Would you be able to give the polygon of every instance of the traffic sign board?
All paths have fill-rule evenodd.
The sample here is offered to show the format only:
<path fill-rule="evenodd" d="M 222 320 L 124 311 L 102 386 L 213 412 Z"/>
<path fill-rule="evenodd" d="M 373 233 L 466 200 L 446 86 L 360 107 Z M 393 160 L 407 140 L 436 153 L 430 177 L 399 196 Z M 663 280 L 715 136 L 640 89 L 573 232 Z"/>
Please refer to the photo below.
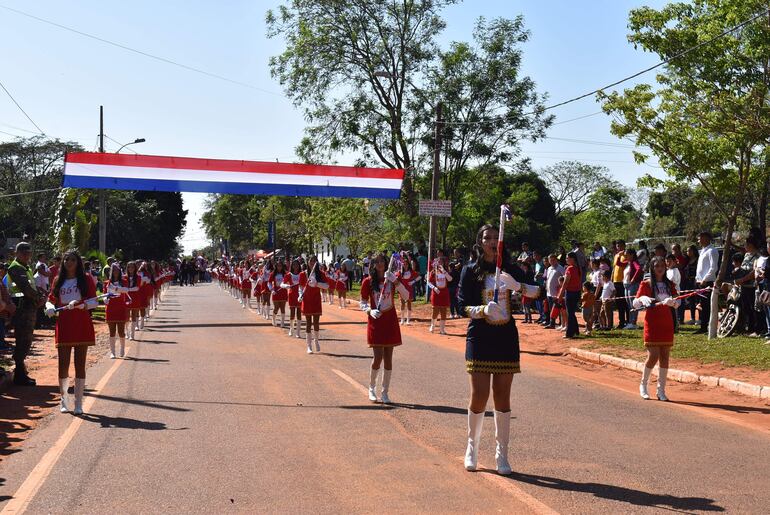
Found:
<path fill-rule="evenodd" d="M 419 216 L 451 217 L 452 203 L 450 200 L 419 200 Z"/>

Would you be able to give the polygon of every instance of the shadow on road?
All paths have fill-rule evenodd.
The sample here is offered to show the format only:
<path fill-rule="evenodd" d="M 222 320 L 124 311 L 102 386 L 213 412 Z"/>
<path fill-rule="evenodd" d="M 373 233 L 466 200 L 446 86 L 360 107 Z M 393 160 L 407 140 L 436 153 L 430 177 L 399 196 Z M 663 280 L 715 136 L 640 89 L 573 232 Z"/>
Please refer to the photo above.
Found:
<path fill-rule="evenodd" d="M 6 495 L 0 495 L 0 502 L 1 502 L 12 499 L 12 496 Z M 0 488 L 3 487 L 6 480 L 4 478 L 0 477 Z"/>
<path fill-rule="evenodd" d="M 23 440 L 12 436 L 15 433 L 22 433 L 29 430 L 30 426 L 23 421 L 41 419 L 44 415 L 44 410 L 57 404 L 59 400 L 58 388 L 53 386 L 38 386 L 30 387 L 10 386 L 7 391 L 0 393 L 0 436 L 0 457 L 18 452 L 22 449 L 11 447 L 15 444 Z"/>
<path fill-rule="evenodd" d="M 319 353 L 322 355 L 338 358 L 345 358 L 362 359 L 366 359 L 371 360 L 372 356 L 363 355 L 343 354 L 332 353 L 324 352 Z M 326 341 L 325 339 L 320 341 Z M 349 341 L 348 339 L 344 341 Z"/>
<path fill-rule="evenodd" d="M 427 411 L 446 414 L 455 414 L 467 416 L 468 411 L 466 407 L 460 408 L 451 406 L 435 405 L 405 404 L 407 403 L 393 403 L 389 406 L 417 411 Z M 494 416 L 493 411 L 485 411 L 485 418 L 493 418 Z M 517 418 L 513 415 L 510 419 L 514 420 Z"/>
<path fill-rule="evenodd" d="M 172 331 L 168 328 L 210 328 L 233 327 L 272 327 L 272 323 L 267 322 L 263 323 L 215 323 L 193 324 L 170 324 L 162 326 L 162 328 L 151 328 L 145 327 L 145 330 L 161 332 L 180 332 L 178 331 Z"/>
<path fill-rule="evenodd" d="M 170 360 L 166 359 L 141 358 L 137 358 L 128 356 L 124 358 L 126 361 L 145 362 L 149 363 L 166 364 L 170 362 Z"/>
<path fill-rule="evenodd" d="M 365 320 L 360 322 L 350 321 L 324 321 L 321 326 L 342 325 L 367 325 L 367 322 Z"/>
<path fill-rule="evenodd" d="M 521 350 L 520 352 L 523 354 L 527 354 L 532 355 L 541 356 L 560 357 L 565 355 L 565 353 L 563 352 L 555 352 L 535 351 L 531 351 Z"/>
<path fill-rule="evenodd" d="M 87 394 L 89 396 L 109 401 L 117 402 L 165 410 L 179 412 L 187 412 L 191 411 L 190 409 L 162 404 L 163 401 L 154 401 L 114 396 L 99 394 Z"/>
<path fill-rule="evenodd" d="M 144 421 L 122 417 L 111 417 L 103 415 L 87 413 L 79 416 L 88 422 L 99 423 L 104 428 L 138 429 L 149 430 L 185 430 L 190 428 L 185 427 L 179 428 L 168 428 L 165 423 Z"/>
<path fill-rule="evenodd" d="M 637 506 L 669 508 L 676 510 L 716 512 L 724 512 L 724 508 L 716 504 L 713 499 L 698 497 L 678 497 L 671 495 L 652 493 L 618 486 L 599 483 L 583 483 L 545 476 L 532 475 L 514 472 L 508 478 L 540 487 L 558 490 L 591 494 L 597 497 L 631 504 Z M 497 473 L 491 470 L 484 470 L 484 472 Z"/>
<path fill-rule="evenodd" d="M 156 344 L 176 344 L 179 343 L 174 341 L 154 340 L 140 340 L 137 342 L 141 343 Z"/>
<path fill-rule="evenodd" d="M 749 406 L 741 406 L 720 404 L 706 403 L 687 401 L 668 401 L 673 404 L 677 404 L 691 406 L 724 410 L 737 413 L 753 413 L 770 414 L 770 408 L 755 407 Z"/>

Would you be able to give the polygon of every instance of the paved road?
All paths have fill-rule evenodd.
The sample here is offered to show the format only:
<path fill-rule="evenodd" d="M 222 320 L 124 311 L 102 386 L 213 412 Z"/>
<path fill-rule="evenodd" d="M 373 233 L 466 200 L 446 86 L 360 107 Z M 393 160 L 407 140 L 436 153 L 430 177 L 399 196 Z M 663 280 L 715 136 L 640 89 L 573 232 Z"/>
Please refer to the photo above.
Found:
<path fill-rule="evenodd" d="M 0 509 L 25 507 L 29 513 L 182 512 L 456 512 L 561 513 L 712 512 L 765 512 L 770 504 L 770 439 L 762 434 L 653 402 L 639 402 L 633 395 L 531 367 L 515 379 L 511 461 L 516 473 L 507 479 L 486 471 L 473 474 L 462 470 L 468 381 L 461 352 L 430 344 L 428 338 L 408 337 L 397 352 L 390 397 L 398 403 L 390 408 L 368 403 L 362 386 L 368 379 L 368 350 L 363 342 L 364 328 L 352 315 L 329 307 L 322 333 L 322 355 L 306 356 L 303 341 L 290 339 L 211 284 L 189 288 L 174 288 L 124 362 L 104 361 L 89 371 L 92 405 L 81 422 L 68 415 L 54 414 L 28 439 L 22 450 L 0 463 Z M 493 466 L 493 421 L 487 417 L 481 456 L 482 465 Z"/>

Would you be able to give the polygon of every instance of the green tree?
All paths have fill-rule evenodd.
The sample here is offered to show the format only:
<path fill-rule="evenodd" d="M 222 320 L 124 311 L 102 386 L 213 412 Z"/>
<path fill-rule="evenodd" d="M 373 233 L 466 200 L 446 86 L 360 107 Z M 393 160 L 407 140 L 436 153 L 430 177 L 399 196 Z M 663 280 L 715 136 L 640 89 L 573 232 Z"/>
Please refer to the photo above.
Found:
<path fill-rule="evenodd" d="M 512 174 L 508 180 L 508 186 L 512 192 L 507 201 L 512 211 L 512 219 L 506 226 L 506 240 L 510 248 L 519 248 L 522 241 L 527 241 L 532 249 L 539 249 L 545 252 L 553 247 L 558 240 L 561 225 L 555 211 L 555 205 L 545 184 L 534 172 Z M 499 204 L 496 211 L 497 217 L 493 217 L 487 221 L 496 224 L 499 220 Z"/>
<path fill-rule="evenodd" d="M 698 182 L 711 198 L 713 207 L 722 215 L 726 245 L 730 245 L 737 219 L 743 208 L 754 165 L 764 153 L 770 134 L 770 104 L 767 100 L 770 86 L 770 26 L 767 14 L 735 31 L 715 39 L 722 31 L 768 10 L 767 2 L 758 0 L 696 0 L 686 3 L 672 3 L 659 10 L 646 7 L 631 11 L 629 41 L 667 60 L 700 43 L 704 44 L 681 56 L 673 58 L 657 76 L 658 88 L 642 84 L 619 93 L 600 96 L 605 112 L 614 116 L 611 131 L 619 137 L 633 137 L 639 145 L 650 149 L 672 180 L 682 183 Z M 715 337 L 717 321 L 717 288 L 712 295 L 712 317 L 709 338 Z M 718 286 L 725 276 L 729 260 L 723 260 L 717 282 Z M 640 152 L 635 155 L 640 163 L 648 156 Z"/>
<path fill-rule="evenodd" d="M 556 209 L 556 214 L 560 216 L 564 212 L 569 210 L 574 216 L 583 212 L 589 208 L 589 199 L 592 193 L 602 186 L 610 185 L 619 186 L 619 184 L 610 177 L 609 171 L 606 167 L 586 164 L 576 161 L 563 161 L 539 170 L 539 174 L 547 184 Z"/>

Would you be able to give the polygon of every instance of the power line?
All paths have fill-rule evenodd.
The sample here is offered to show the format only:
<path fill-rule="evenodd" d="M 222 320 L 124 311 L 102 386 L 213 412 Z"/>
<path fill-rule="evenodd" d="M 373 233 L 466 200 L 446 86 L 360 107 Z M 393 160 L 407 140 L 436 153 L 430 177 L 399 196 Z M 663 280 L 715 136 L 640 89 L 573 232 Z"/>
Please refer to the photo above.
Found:
<path fill-rule="evenodd" d="M 127 146 L 105 134 L 104 136 L 111 141 L 121 146 L 134 153 L 134 154 L 138 154 L 139 153 L 135 151 Z"/>
<path fill-rule="evenodd" d="M 566 120 L 552 124 L 553 126 L 558 125 L 564 124 L 572 122 L 595 116 L 600 114 L 604 114 L 604 111 L 600 111 L 578 117 Z"/>
<path fill-rule="evenodd" d="M 18 196 L 46 192 L 57 191 L 62 189 L 62 187 L 56 187 L 58 188 L 53 188 L 24 192 L 9 194 L 4 194 L 0 195 L 0 199 L 1 198 L 13 197 Z"/>
<path fill-rule="evenodd" d="M 140 50 L 93 35 L 34 15 L 26 12 L 22 11 L 0 4 L 0 8 L 2 8 L 15 13 L 35 20 L 103 43 L 174 66 L 210 77 L 269 94 L 284 97 L 284 95 L 249 84 L 198 68 Z"/>
<path fill-rule="evenodd" d="M 27 113 L 16 100 L 13 96 L 4 85 L 0 80 L 0 86 L 17 107 L 25 116 L 36 128 L 41 134 L 45 135 L 44 131 L 41 129 Z"/>
<path fill-rule="evenodd" d="M 578 101 L 619 85 L 630 80 L 647 73 L 704 46 L 708 45 L 721 38 L 746 26 L 760 18 L 770 13 L 770 7 L 746 20 L 721 32 L 717 35 L 711 38 L 679 52 L 668 58 L 661 61 L 654 65 L 602 87 L 555 104 L 521 115 L 523 117 L 538 114 Z M 507 116 L 480 121 L 472 122 L 457 122 L 443 121 L 443 125 L 477 125 L 501 121 L 510 120 Z"/>

